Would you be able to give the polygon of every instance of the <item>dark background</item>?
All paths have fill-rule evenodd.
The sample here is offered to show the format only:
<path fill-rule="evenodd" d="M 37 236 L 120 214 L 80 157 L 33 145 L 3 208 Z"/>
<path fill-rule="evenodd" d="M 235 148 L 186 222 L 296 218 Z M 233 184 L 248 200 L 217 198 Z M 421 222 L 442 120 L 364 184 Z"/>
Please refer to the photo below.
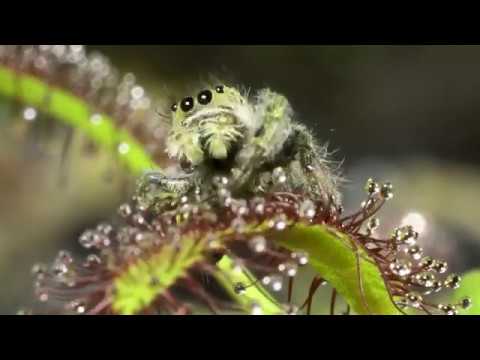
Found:
<path fill-rule="evenodd" d="M 103 51 L 120 70 L 134 72 L 147 89 L 161 96 L 167 93 L 176 97 L 185 96 L 189 85 L 212 75 L 255 89 L 269 87 L 288 96 L 295 110 L 298 120 L 307 124 L 321 141 L 328 141 L 333 149 L 338 149 L 336 158 L 344 161 L 344 172 L 349 181 L 344 188 L 347 211 L 357 208 L 363 196 L 363 185 L 367 178 L 374 177 L 382 181 L 391 180 L 396 188 L 396 196 L 384 211 L 382 231 L 387 232 L 409 214 L 426 226 L 421 243 L 429 254 L 447 258 L 453 270 L 462 272 L 480 265 L 480 228 L 477 202 L 480 195 L 480 125 L 480 46 L 379 46 L 90 46 L 91 51 Z M 0 298 L 0 312 L 11 313 L 21 305 L 29 303 L 31 296 L 29 269 L 34 260 L 49 260 L 60 247 L 75 248 L 74 239 L 82 229 L 97 223 L 112 213 L 121 199 L 118 187 L 102 182 L 98 172 L 102 162 L 95 159 L 75 159 L 70 166 L 73 179 L 66 190 L 58 190 L 47 181 L 51 167 L 29 163 L 26 170 L 17 172 L 16 144 L 0 146 L 1 159 L 5 162 L 0 189 L 5 204 L 1 208 L 6 215 L 0 222 L 0 279 L 3 289 Z"/>
<path fill-rule="evenodd" d="M 241 84 L 255 89 L 267 86 L 285 94 L 291 101 L 301 120 L 309 124 L 322 137 L 335 142 L 353 161 L 364 155 L 380 155 L 390 157 L 420 156 L 425 155 L 447 160 L 478 163 L 480 143 L 476 135 L 479 108 L 480 73 L 478 69 L 480 61 L 480 47 L 476 46 L 144 46 L 137 47 L 120 46 L 91 47 L 99 49 L 110 55 L 117 65 L 134 70 L 150 82 L 157 80 L 183 84 L 200 79 L 207 74 L 220 74 Z"/>

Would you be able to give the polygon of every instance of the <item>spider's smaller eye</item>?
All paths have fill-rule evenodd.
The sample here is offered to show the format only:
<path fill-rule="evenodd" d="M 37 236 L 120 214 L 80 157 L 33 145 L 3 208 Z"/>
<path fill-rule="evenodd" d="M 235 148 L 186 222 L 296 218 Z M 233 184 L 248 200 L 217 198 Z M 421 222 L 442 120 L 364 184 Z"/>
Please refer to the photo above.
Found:
<path fill-rule="evenodd" d="M 181 108 L 183 112 L 188 112 L 193 109 L 194 105 L 194 99 L 190 97 L 186 97 L 188 98 L 183 99 L 181 103 Z"/>
<path fill-rule="evenodd" d="M 212 101 L 213 95 L 211 91 L 209 90 L 205 90 L 201 92 L 200 92 L 198 96 L 198 102 L 203 105 L 207 105 L 208 104 Z"/>
<path fill-rule="evenodd" d="M 177 104 L 173 104 L 171 107 L 171 111 L 174 112 L 176 112 L 178 109 L 178 105 Z"/>
<path fill-rule="evenodd" d="M 224 93 L 224 86 L 222 85 L 218 86 L 217 86 L 215 90 L 216 90 L 217 93 L 222 94 Z"/>

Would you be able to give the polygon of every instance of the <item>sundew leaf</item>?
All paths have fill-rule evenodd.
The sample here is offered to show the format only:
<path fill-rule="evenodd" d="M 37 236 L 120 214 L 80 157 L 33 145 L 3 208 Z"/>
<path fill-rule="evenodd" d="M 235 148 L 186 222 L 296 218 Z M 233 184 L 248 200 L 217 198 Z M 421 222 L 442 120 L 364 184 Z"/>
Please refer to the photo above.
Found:
<path fill-rule="evenodd" d="M 197 262 L 203 259 L 204 242 L 196 242 L 193 238 L 187 237 L 183 239 L 182 245 L 177 252 L 173 244 L 167 245 L 147 260 L 139 260 L 136 264 L 129 266 L 127 272 L 115 280 L 115 293 L 112 308 L 117 314 L 124 315 L 132 315 L 140 312 L 149 306 L 156 298 L 167 290 L 180 278 L 185 275 L 188 269 Z"/>
<path fill-rule="evenodd" d="M 461 287 L 455 290 L 453 300 L 456 300 L 453 302 L 459 302 L 462 298 L 469 297 L 472 301 L 472 305 L 467 309 L 462 311 L 460 314 L 465 315 L 480 315 L 480 270 L 474 270 L 463 275 L 462 280 Z"/>
<path fill-rule="evenodd" d="M 30 75 L 15 72 L 4 66 L 0 65 L 0 95 L 10 98 L 14 98 L 27 105 L 33 106 L 52 116 L 57 120 L 83 132 L 98 145 L 106 150 L 116 152 L 121 162 L 135 175 L 141 175 L 146 169 L 150 170 L 158 167 L 141 144 L 126 131 L 118 129 L 114 124 L 114 120 L 106 114 L 99 114 L 95 122 L 91 122 L 92 109 L 86 101 L 66 90 L 50 86 L 41 79 Z M 123 143 L 123 149 L 128 148 L 128 151 L 117 151 Z"/>
<path fill-rule="evenodd" d="M 285 312 L 275 299 L 262 287 L 255 283 L 255 277 L 247 270 L 234 265 L 236 264 L 228 257 L 225 255 L 217 265 L 221 272 L 216 272 L 216 278 L 236 301 L 247 313 L 262 315 L 280 315 L 285 314 Z M 240 294 L 235 293 L 232 285 L 237 283 L 248 284 L 256 284 L 246 288 L 244 293 Z"/>
<path fill-rule="evenodd" d="M 325 280 L 341 294 L 355 313 L 362 315 L 368 314 L 397 315 L 401 314 L 391 300 L 385 283 L 377 266 L 367 259 L 366 254 L 360 249 L 356 250 L 347 235 L 327 226 L 311 226 L 299 224 L 275 235 L 275 239 L 283 246 L 292 251 L 308 251 L 310 264 L 318 273 Z M 357 270 L 357 262 L 356 251 L 358 251 L 360 268 L 360 277 Z M 363 298 L 361 288 L 363 288 Z"/>

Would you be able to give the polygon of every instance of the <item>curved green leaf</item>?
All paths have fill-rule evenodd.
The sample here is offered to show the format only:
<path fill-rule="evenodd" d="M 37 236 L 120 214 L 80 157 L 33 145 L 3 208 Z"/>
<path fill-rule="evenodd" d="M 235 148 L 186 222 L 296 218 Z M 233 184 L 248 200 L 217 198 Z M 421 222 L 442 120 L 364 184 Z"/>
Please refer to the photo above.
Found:
<path fill-rule="evenodd" d="M 384 281 L 378 268 L 372 263 L 366 260 L 366 255 L 363 251 L 358 250 L 360 258 L 360 277 L 357 271 L 357 256 L 351 242 L 346 235 L 326 226 L 297 225 L 275 235 L 280 244 L 292 251 L 306 251 L 309 255 L 310 263 L 324 280 L 330 283 L 352 308 L 356 314 L 370 314 L 397 315 L 401 314 L 392 302 Z M 360 290 L 359 278 L 361 278 L 364 296 Z"/>
<path fill-rule="evenodd" d="M 465 315 L 480 315 L 480 270 L 476 270 L 467 273 L 462 276 L 462 282 L 460 288 L 457 289 L 454 294 L 455 303 L 463 298 L 468 297 L 472 299 L 472 305 L 467 309 L 460 312 L 460 314 Z"/>

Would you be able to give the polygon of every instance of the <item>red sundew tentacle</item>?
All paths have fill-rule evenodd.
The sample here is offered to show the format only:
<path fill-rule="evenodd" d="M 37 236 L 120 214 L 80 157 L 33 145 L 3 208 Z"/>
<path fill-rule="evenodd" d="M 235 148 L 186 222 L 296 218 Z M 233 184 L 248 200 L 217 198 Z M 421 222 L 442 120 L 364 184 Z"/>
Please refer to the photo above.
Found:
<path fill-rule="evenodd" d="M 111 307 L 112 303 L 112 299 L 109 297 L 105 297 L 105 298 L 96 304 L 94 308 L 93 308 L 86 313 L 89 315 L 97 315 L 102 313 L 106 310 Z"/>
<path fill-rule="evenodd" d="M 162 309 L 158 311 L 166 310 L 169 314 L 175 314 L 182 309 L 184 309 L 182 305 L 178 304 L 178 303 L 173 295 L 167 291 L 162 294 L 162 295 L 158 296 L 158 297 L 151 306 L 144 309 L 142 310 L 145 311 L 149 311 L 155 309 Z"/>
<path fill-rule="evenodd" d="M 330 304 L 330 315 L 335 315 L 335 307 L 337 295 L 337 293 L 336 289 L 333 289 L 332 292 Z"/>
<path fill-rule="evenodd" d="M 311 308 L 313 297 L 316 292 L 320 286 L 324 283 L 323 279 L 319 277 L 315 277 L 312 281 L 309 290 L 307 298 L 303 304 L 300 308 L 302 311 L 306 306 L 307 308 L 307 314 L 311 314 Z"/>
<path fill-rule="evenodd" d="M 429 315 L 432 315 L 432 311 L 431 313 L 425 305 L 420 305 L 420 307 L 423 311 Z"/>
<path fill-rule="evenodd" d="M 294 283 L 294 279 L 292 276 L 290 279 L 289 277 L 288 288 L 288 294 L 287 301 L 290 305 L 291 304 L 293 292 Z"/>
<path fill-rule="evenodd" d="M 340 222 L 346 224 L 348 221 L 351 225 L 359 216 L 365 215 L 365 213 L 368 209 L 369 204 L 374 204 L 375 198 L 376 200 L 375 196 L 372 195 L 367 198 L 365 202 L 365 206 L 362 206 L 358 211 L 353 213 L 353 214 L 346 216 L 340 219 Z"/>
<path fill-rule="evenodd" d="M 214 314 L 220 313 L 220 306 L 218 302 L 211 296 L 207 292 L 197 281 L 190 277 L 186 277 L 188 278 L 182 279 L 182 283 L 184 283 L 189 291 L 193 294 L 198 296 L 209 308 Z"/>
<path fill-rule="evenodd" d="M 175 314 L 180 314 L 185 313 L 190 308 L 184 304 L 184 303 L 174 296 L 170 290 L 168 290 L 163 293 L 160 297 L 162 299 L 167 303 L 171 305 L 173 309 L 172 313 Z"/>

